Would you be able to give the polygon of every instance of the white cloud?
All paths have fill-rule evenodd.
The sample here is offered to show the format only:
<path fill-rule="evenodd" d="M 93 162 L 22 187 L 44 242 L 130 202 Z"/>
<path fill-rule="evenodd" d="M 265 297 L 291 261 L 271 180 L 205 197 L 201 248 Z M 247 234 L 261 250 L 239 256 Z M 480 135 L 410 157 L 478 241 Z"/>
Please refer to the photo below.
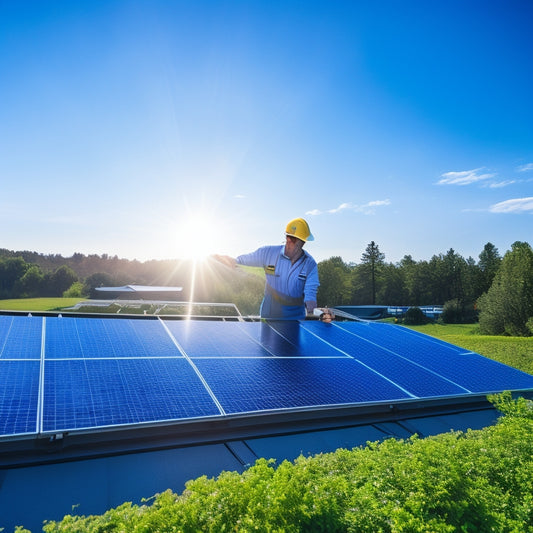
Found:
<path fill-rule="evenodd" d="M 441 175 L 441 179 L 436 183 L 439 185 L 458 185 L 463 186 L 488 179 L 493 178 L 496 174 L 482 173 L 483 168 L 473 169 L 473 170 L 454 172 L 448 172 Z"/>
<path fill-rule="evenodd" d="M 533 197 L 527 197 L 525 198 L 511 199 L 492 205 L 489 209 L 490 212 L 497 213 L 516 213 L 529 212 L 533 213 Z"/>
<path fill-rule="evenodd" d="M 304 213 L 307 215 L 316 216 L 324 214 L 324 213 L 335 214 L 348 210 L 370 215 L 375 213 L 375 207 L 387 206 L 391 204 L 391 202 L 388 198 L 384 200 L 377 200 L 371 201 L 365 204 L 357 205 L 347 202 L 341 204 L 337 207 L 323 211 L 316 209 L 311 210 Z"/>
<path fill-rule="evenodd" d="M 372 207 L 390 205 L 391 203 L 392 202 L 388 199 L 384 200 L 380 200 L 368 202 L 364 207 Z"/>
<path fill-rule="evenodd" d="M 503 180 L 505 181 L 498 182 L 494 182 L 489 184 L 488 187 L 491 188 L 502 188 L 512 184 L 517 183 L 517 180 Z"/>
<path fill-rule="evenodd" d="M 245 195 L 239 194 L 234 195 L 234 198 L 237 199 L 242 199 L 246 198 Z"/>
<path fill-rule="evenodd" d="M 521 166 L 517 168 L 517 171 L 522 172 L 529 171 L 533 170 L 533 163 L 529 163 Z"/>
<path fill-rule="evenodd" d="M 328 213 L 332 213 L 333 214 L 343 211 L 347 209 L 351 209 L 352 207 L 353 206 L 349 203 L 342 203 L 336 208 L 335 208 L 328 210 Z"/>

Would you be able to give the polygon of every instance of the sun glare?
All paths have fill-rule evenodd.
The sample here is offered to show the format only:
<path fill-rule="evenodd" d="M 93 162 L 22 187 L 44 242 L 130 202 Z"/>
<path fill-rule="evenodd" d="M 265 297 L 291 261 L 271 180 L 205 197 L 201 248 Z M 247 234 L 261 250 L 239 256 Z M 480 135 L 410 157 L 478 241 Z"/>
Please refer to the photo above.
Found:
<path fill-rule="evenodd" d="M 224 225 L 218 220 L 204 213 L 189 216 L 180 226 L 179 231 L 177 232 L 175 245 L 176 251 L 176 256 L 181 259 L 192 259 L 198 262 L 203 260 L 212 254 L 220 252 L 223 246 L 225 239 Z"/>

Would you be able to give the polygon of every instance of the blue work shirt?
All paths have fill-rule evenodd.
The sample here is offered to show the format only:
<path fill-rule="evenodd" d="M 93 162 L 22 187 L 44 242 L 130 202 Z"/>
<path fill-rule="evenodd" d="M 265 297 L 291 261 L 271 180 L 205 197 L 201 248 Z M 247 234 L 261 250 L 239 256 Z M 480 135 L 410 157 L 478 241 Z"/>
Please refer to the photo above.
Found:
<path fill-rule="evenodd" d="M 305 318 L 306 312 L 304 302 L 311 301 L 316 301 L 316 295 L 319 283 L 317 264 L 311 255 L 304 250 L 302 256 L 293 264 L 284 253 L 285 245 L 279 246 L 264 246 L 251 253 L 238 256 L 236 260 L 238 264 L 264 268 L 266 276 L 265 294 L 261 306 L 260 314 L 262 318 L 289 319 L 296 320 Z"/>

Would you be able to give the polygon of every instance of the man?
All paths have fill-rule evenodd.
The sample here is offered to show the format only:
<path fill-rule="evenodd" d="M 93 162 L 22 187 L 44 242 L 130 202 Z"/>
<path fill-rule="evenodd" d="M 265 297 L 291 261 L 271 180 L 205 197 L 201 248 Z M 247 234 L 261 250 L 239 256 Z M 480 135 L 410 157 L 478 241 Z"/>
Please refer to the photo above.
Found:
<path fill-rule="evenodd" d="M 273 319 L 297 320 L 305 318 L 306 314 L 312 314 L 317 305 L 316 295 L 319 284 L 317 264 L 311 255 L 302 249 L 305 243 L 314 239 L 307 222 L 301 218 L 296 218 L 287 224 L 285 232 L 285 244 L 276 246 L 264 246 L 251 253 L 238 256 L 236 259 L 225 256 L 215 256 L 218 260 L 232 267 L 237 264 L 264 268 L 266 276 L 265 292 L 261 307 L 260 314 L 262 318 Z"/>

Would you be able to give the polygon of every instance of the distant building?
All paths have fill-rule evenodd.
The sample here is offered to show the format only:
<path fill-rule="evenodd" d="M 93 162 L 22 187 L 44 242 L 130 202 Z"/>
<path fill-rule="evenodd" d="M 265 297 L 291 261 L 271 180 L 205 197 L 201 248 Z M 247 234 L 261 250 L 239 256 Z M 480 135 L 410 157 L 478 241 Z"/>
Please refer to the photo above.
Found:
<path fill-rule="evenodd" d="M 182 287 L 160 286 L 129 285 L 118 287 L 98 287 L 94 289 L 102 299 L 107 299 L 111 300 L 115 299 L 128 300 L 151 300 L 176 301 L 180 299 L 181 295 Z"/>

